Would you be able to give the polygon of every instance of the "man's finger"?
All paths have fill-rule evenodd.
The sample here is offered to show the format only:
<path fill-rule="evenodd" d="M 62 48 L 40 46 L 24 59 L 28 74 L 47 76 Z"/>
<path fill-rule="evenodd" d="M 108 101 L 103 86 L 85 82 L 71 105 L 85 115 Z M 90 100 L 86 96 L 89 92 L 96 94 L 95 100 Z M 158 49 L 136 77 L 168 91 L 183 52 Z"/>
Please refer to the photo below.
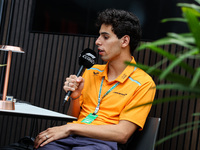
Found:
<path fill-rule="evenodd" d="M 41 147 L 53 141 L 53 138 L 51 137 L 49 138 L 40 145 Z"/>

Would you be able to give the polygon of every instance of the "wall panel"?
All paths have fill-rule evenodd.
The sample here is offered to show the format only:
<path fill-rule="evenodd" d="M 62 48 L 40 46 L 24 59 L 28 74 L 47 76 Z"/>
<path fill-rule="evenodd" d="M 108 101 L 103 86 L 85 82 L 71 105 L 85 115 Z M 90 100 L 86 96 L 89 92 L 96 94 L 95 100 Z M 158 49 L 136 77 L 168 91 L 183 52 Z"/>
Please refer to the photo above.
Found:
<path fill-rule="evenodd" d="M 9 84 L 8 95 L 12 95 L 16 98 L 26 101 L 38 106 L 59 112 L 63 112 L 62 104 L 65 93 L 62 88 L 65 78 L 71 74 L 76 73 L 79 67 L 78 58 L 79 53 L 84 49 L 88 47 L 97 51 L 95 44 L 95 37 L 83 37 L 63 35 L 59 35 L 35 33 L 29 33 L 29 24 L 32 2 L 32 0 L 6 0 L 4 10 L 0 40 L 1 45 L 6 44 L 19 46 L 23 48 L 26 54 L 13 54 L 10 77 Z M 160 104 L 153 106 L 149 116 L 161 117 L 161 123 L 158 135 L 158 139 L 170 134 L 172 129 L 178 125 L 198 119 L 197 117 L 191 117 L 192 113 L 199 111 L 200 105 L 199 99 L 191 100 L 173 102 Z M 0 146 L 9 144 L 18 141 L 20 138 L 30 134 L 34 136 L 37 132 L 45 129 L 50 126 L 64 124 L 60 121 L 56 122 L 50 120 L 34 119 L 18 117 L 13 117 L 0 115 Z M 200 147 L 199 130 L 195 130 L 182 135 L 181 135 L 162 144 L 157 147 L 158 150 L 189 150 L 187 149 L 196 150 Z M 148 50 L 139 52 L 135 52 L 134 56 L 138 62 L 145 64 L 153 65 L 154 64 L 162 59 L 162 57 Z M 181 95 L 183 92 L 171 91 L 157 91 L 156 98 L 177 95 Z M 176 53 L 184 48 L 174 45 L 171 46 L 163 46 L 167 50 Z M 5 53 L 0 52 L 0 64 L 7 58 Z M 188 60 L 191 65 L 198 66 L 200 61 Z M 177 67 L 174 71 L 190 76 L 183 70 Z M 156 83 L 158 84 L 161 82 L 155 77 L 153 77 Z M 31 125 L 36 124 L 32 133 L 31 129 Z M 162 67 L 163 69 L 169 64 L 165 63 Z M 103 63 L 99 57 L 98 59 L 98 63 Z M 2 78 L 3 75 L 1 67 L 0 73 Z M 1 91 L 2 89 L 2 82 L 0 82 Z M 64 108 L 64 113 L 67 111 Z"/>

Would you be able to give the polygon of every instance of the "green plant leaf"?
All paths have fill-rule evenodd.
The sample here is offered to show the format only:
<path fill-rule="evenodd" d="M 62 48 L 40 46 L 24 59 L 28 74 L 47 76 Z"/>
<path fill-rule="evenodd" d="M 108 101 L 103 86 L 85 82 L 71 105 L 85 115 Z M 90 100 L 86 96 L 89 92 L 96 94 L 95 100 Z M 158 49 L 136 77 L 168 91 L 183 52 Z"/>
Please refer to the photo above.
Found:
<path fill-rule="evenodd" d="M 200 55 L 194 55 L 192 56 L 188 57 L 191 59 L 200 59 Z"/>
<path fill-rule="evenodd" d="M 182 34 L 172 33 L 167 33 L 168 36 L 173 38 L 177 38 L 175 39 L 180 40 L 190 44 L 195 44 L 195 40 L 191 33 L 187 34 L 189 33 Z"/>
<path fill-rule="evenodd" d="M 180 45 L 189 49 L 193 48 L 193 46 L 187 43 L 189 41 L 184 42 L 186 41 L 179 40 L 174 38 L 169 37 L 165 37 L 165 38 L 160 39 L 153 42 L 149 42 L 141 44 L 137 49 L 138 51 L 142 50 L 146 48 L 149 48 L 156 52 L 165 56 L 167 54 L 171 56 L 172 55 L 171 53 L 167 53 L 164 49 L 159 48 L 156 46 L 160 46 L 174 44 Z"/>
<path fill-rule="evenodd" d="M 179 64 L 185 59 L 193 55 L 198 53 L 199 50 L 197 49 L 193 49 L 189 51 L 188 51 L 185 53 L 181 55 L 176 59 L 164 70 L 160 76 L 160 79 L 164 79 L 165 78 L 168 73 L 169 75 L 169 73 L 173 68 Z M 191 68 L 186 67 L 188 68 L 186 69 L 191 69 L 194 74 L 194 70 Z"/>
<path fill-rule="evenodd" d="M 150 74 L 156 69 L 162 65 L 163 64 L 167 62 L 168 60 L 169 59 L 165 58 L 163 59 L 155 64 L 155 65 L 148 67 L 150 68 L 145 71 L 149 74 Z"/>
<path fill-rule="evenodd" d="M 193 78 L 191 82 L 190 87 L 194 88 L 198 82 L 200 78 L 200 67 L 198 68 L 197 69 L 197 70 L 193 77 Z"/>
<path fill-rule="evenodd" d="M 184 18 L 164 18 L 166 19 L 162 19 L 161 22 L 164 23 L 171 21 L 183 22 L 186 23 L 188 21 Z"/>
<path fill-rule="evenodd" d="M 183 128 L 194 125 L 199 124 L 200 124 L 200 120 L 196 120 L 198 121 L 189 122 L 182 124 L 173 129 L 172 132 L 174 132 L 182 128 Z"/>
<path fill-rule="evenodd" d="M 188 86 L 189 86 L 190 82 L 191 84 L 191 79 L 181 75 L 175 73 L 171 73 L 171 72 L 165 77 L 165 81 L 166 80 L 176 83 L 182 84 Z M 140 68 L 146 72 L 147 72 L 147 70 L 151 69 L 151 67 L 146 65 L 141 64 L 137 63 L 139 64 L 133 64 L 129 62 L 124 62 L 128 65 L 136 66 L 136 67 Z M 155 70 L 155 68 L 151 70 L 151 75 L 160 76 L 163 71 L 164 70 L 158 69 L 156 68 Z"/>
<path fill-rule="evenodd" d="M 192 117 L 193 116 L 200 116 L 200 113 L 193 113 Z"/>
<path fill-rule="evenodd" d="M 138 105 L 131 108 L 126 111 L 128 111 L 132 109 L 134 109 L 142 106 L 151 105 L 151 104 L 154 105 L 163 103 L 176 101 L 185 100 L 195 99 L 196 98 L 200 96 L 198 95 L 196 95 L 192 94 L 194 95 L 189 95 L 175 96 L 168 97 L 157 99 L 152 102 L 152 101 Z"/>
<path fill-rule="evenodd" d="M 168 41 L 168 44 L 172 42 L 172 40 L 174 39 L 170 38 L 171 39 L 169 43 L 169 38 L 163 38 L 163 39 L 155 41 L 156 42 L 146 43 L 142 44 L 137 50 L 139 51 L 145 49 L 145 48 L 149 48 L 153 51 L 159 54 L 160 54 L 168 59 L 173 61 L 176 60 L 177 57 L 174 55 L 164 50 L 163 48 L 157 47 L 157 45 L 160 45 L 167 44 Z M 195 71 L 192 67 L 187 64 L 183 62 L 180 62 L 179 65 L 185 69 L 189 71 L 190 74 L 191 72 L 192 76 L 195 72 Z M 181 41 L 184 46 L 186 46 L 187 44 L 188 48 L 192 49 L 194 47 L 192 46 L 191 46 L 185 42 Z M 176 41 L 180 41 L 181 40 L 176 40 Z M 175 41 L 175 39 L 173 40 Z M 180 45 L 180 42 L 179 43 Z M 186 44 L 183 44 L 184 43 Z"/>
<path fill-rule="evenodd" d="M 195 42 L 199 50 L 200 53 L 200 28 L 199 19 L 196 17 L 198 13 L 200 16 L 200 13 L 197 11 L 193 9 L 184 7 L 183 6 L 182 10 L 184 14 L 186 19 L 188 20 L 188 24 L 189 28 L 193 35 L 195 39 Z"/>
<path fill-rule="evenodd" d="M 168 60 L 169 59 L 165 58 L 163 59 L 155 64 L 155 65 L 148 67 L 150 68 L 145 71 L 149 74 L 151 74 L 151 72 L 155 70 L 155 69 L 159 67 L 163 64 L 167 62 Z M 179 64 L 180 64 L 180 67 L 181 65 L 184 69 L 188 70 L 191 74 L 193 74 L 195 73 L 195 69 L 192 67 L 188 66 L 184 63 L 181 63 L 181 61 L 179 62 L 180 63 L 176 62 L 178 64 L 173 64 L 176 65 L 174 67 Z M 200 58 L 200 56 L 199 56 L 197 57 L 196 55 L 196 57 L 193 55 L 188 55 L 188 59 L 189 58 L 195 59 L 194 58 L 198 59 L 198 57 Z M 178 53 L 177 55 L 183 56 L 182 55 Z M 174 60 L 177 61 L 177 59 Z M 198 50 L 197 51 L 198 53 Z"/>
<path fill-rule="evenodd" d="M 173 90 L 177 90 L 181 91 L 190 92 L 198 94 L 200 94 L 200 88 L 198 87 L 192 88 L 188 86 L 180 84 L 174 83 L 172 84 L 161 84 L 156 86 L 157 89 L 166 90 L 166 89 Z"/>
<path fill-rule="evenodd" d="M 195 129 L 200 128 L 200 126 L 196 126 L 188 128 L 187 128 L 183 130 L 176 132 L 165 137 L 161 139 L 156 142 L 155 146 L 157 146 L 162 143 L 170 139 L 172 139 L 172 138 L 185 133 L 191 131 Z"/>
<path fill-rule="evenodd" d="M 195 0 L 196 2 L 200 4 L 200 0 Z"/>
<path fill-rule="evenodd" d="M 167 84 L 161 84 L 156 86 L 157 89 L 168 90 L 179 90 L 183 91 L 184 95 L 178 96 L 166 97 L 144 104 L 139 105 L 134 107 L 134 108 L 152 104 L 155 105 L 161 103 L 182 100 L 194 100 L 200 97 L 200 67 L 197 68 L 191 67 L 187 61 L 183 61 L 186 59 L 200 59 L 200 6 L 195 4 L 178 3 L 178 5 L 182 10 L 182 18 L 171 18 L 163 19 L 162 22 L 173 21 L 177 21 L 182 22 L 187 24 L 189 28 L 189 33 L 178 34 L 174 33 L 168 33 L 166 37 L 150 43 L 146 43 L 141 45 L 137 50 L 139 51 L 145 49 L 149 49 L 165 57 L 165 58 L 160 61 L 152 66 L 147 66 L 139 64 L 133 64 L 154 76 L 160 77 L 160 81 L 161 80 L 167 81 Z M 196 121 L 183 124 L 173 129 L 173 133 L 165 137 L 157 142 L 156 145 L 158 145 L 174 137 L 195 129 L 200 128 L 200 120 Z M 174 44 L 179 45 L 187 49 L 181 53 L 177 54 L 172 54 L 164 50 L 162 47 L 166 45 L 171 45 Z M 191 79 L 186 77 L 185 75 L 173 73 L 173 67 L 179 66 L 185 69 L 187 73 L 191 73 Z M 168 61 L 172 61 L 170 65 L 165 69 L 160 69 L 157 67 L 162 67 L 163 64 Z M 194 113 L 193 116 L 200 116 L 200 113 Z M 195 0 L 196 2 L 200 4 L 200 0 Z"/>
<path fill-rule="evenodd" d="M 200 11 L 200 6 L 199 6 L 195 4 L 182 3 L 178 3 L 177 6 L 182 7 L 186 7 L 191 8 L 195 10 Z M 198 13 L 197 12 L 197 14 L 198 14 Z M 200 14 L 199 15 L 200 17 Z"/>

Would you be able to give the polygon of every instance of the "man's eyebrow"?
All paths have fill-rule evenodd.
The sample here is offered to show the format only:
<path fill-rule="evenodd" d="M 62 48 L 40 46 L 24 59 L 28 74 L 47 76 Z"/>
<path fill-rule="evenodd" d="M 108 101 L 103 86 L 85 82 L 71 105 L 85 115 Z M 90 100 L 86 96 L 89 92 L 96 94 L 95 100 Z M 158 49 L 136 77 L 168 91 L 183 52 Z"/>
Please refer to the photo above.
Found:
<path fill-rule="evenodd" d="M 109 33 L 107 32 L 100 32 L 101 35 L 106 35 L 104 34 L 109 35 Z"/>

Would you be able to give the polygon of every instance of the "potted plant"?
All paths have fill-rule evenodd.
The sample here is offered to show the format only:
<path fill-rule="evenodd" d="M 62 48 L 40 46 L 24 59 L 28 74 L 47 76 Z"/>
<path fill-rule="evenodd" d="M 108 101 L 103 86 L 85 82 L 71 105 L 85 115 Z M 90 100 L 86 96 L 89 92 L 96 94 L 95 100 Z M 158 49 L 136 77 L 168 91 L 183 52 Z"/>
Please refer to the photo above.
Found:
<path fill-rule="evenodd" d="M 185 94 L 179 95 L 181 96 L 166 97 L 156 100 L 152 103 L 142 104 L 144 105 L 155 104 L 172 101 L 188 99 L 194 99 L 200 97 L 200 66 L 197 66 L 196 68 L 185 61 L 187 59 L 200 59 L 200 19 L 199 21 L 200 15 L 200 0 L 195 0 L 196 2 L 192 4 L 184 3 L 178 3 L 177 6 L 181 8 L 182 12 L 182 18 L 177 18 L 165 19 L 161 22 L 172 21 L 177 21 L 181 22 L 186 23 L 189 29 L 189 33 L 179 33 L 181 34 L 173 33 L 168 33 L 166 37 L 157 40 L 152 42 L 141 43 L 137 50 L 140 51 L 145 49 L 149 49 L 155 52 L 163 57 L 163 59 L 154 65 L 150 66 L 139 64 L 131 64 L 127 62 L 127 64 L 136 66 L 144 70 L 148 73 L 152 75 L 157 76 L 160 81 L 166 80 L 167 83 L 163 82 L 155 87 L 159 90 L 173 90 L 184 91 Z M 184 133 L 192 130 L 195 128 L 200 128 L 200 120 L 197 121 L 189 122 L 181 125 L 174 129 L 173 128 L 173 133 L 156 142 L 159 144 L 171 138 Z M 185 47 L 185 49 L 176 54 L 174 54 L 164 50 L 162 47 L 164 45 L 170 45 L 175 44 L 180 46 Z M 176 73 L 172 70 L 178 66 L 182 68 L 191 75 L 188 77 L 180 73 Z M 162 65 L 167 62 L 170 64 L 164 69 L 160 69 Z M 195 116 L 200 116 L 200 112 L 197 112 L 192 115 Z"/>

